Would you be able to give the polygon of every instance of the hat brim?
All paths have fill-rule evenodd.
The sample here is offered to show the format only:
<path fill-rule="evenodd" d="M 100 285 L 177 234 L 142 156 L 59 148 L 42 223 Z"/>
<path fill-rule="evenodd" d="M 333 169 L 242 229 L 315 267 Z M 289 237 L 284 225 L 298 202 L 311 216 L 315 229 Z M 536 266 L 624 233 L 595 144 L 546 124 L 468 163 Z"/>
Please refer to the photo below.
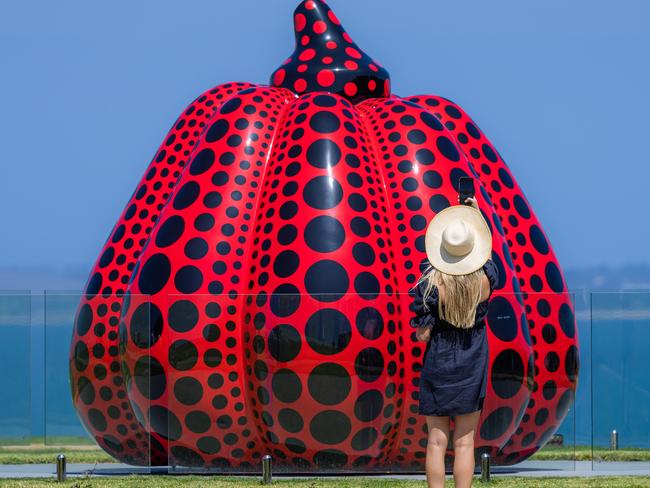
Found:
<path fill-rule="evenodd" d="M 480 211 L 467 205 L 455 205 L 444 209 L 437 214 L 428 225 L 425 237 L 425 248 L 428 260 L 439 271 L 452 275 L 462 275 L 471 273 L 481 268 L 491 256 L 492 246 L 492 234 Z M 442 235 L 445 228 L 455 219 L 461 219 L 467 222 L 474 231 L 474 245 L 471 251 L 463 256 L 455 256 L 448 253 L 442 245 Z"/>

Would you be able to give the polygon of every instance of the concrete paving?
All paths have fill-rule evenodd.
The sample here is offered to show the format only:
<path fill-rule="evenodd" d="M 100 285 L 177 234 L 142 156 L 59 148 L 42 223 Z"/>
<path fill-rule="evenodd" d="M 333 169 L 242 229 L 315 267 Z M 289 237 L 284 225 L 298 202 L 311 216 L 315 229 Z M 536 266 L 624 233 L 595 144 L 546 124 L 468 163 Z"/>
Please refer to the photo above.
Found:
<path fill-rule="evenodd" d="M 514 476 L 533 477 L 583 477 L 606 476 L 650 476 L 650 462 L 607 462 L 593 463 L 589 461 L 526 461 L 515 466 L 503 467 L 496 466 L 492 467 L 492 477 Z M 104 463 L 100 464 L 68 464 L 67 469 L 67 475 L 71 477 L 90 476 L 122 476 L 136 474 L 144 475 L 149 474 L 159 475 L 194 474 L 209 474 L 201 470 L 186 470 L 182 468 L 173 469 L 165 467 L 142 468 L 116 463 Z M 0 478 L 51 478 L 55 476 L 55 468 L 53 464 L 0 465 Z M 424 474 L 395 474 L 369 475 L 364 477 L 423 480 Z M 319 476 L 315 474 L 314 476 L 290 476 L 296 478 L 306 478 Z M 281 478 L 288 477 L 274 472 L 274 477 Z"/>

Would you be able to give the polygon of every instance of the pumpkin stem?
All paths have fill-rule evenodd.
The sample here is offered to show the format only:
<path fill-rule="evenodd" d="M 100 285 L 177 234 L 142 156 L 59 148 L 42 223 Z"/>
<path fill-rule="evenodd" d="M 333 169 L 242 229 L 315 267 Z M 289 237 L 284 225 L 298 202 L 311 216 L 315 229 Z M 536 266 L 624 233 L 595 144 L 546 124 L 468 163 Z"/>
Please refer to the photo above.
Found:
<path fill-rule="evenodd" d="M 305 0 L 294 10 L 294 27 L 296 46 L 292 55 L 271 75 L 271 82 L 273 86 L 291 89 L 299 94 L 322 91 L 339 94 L 356 104 L 370 98 L 386 97 L 390 96 L 390 77 L 387 71 L 358 47 L 344 29 L 335 14 L 323 0 Z"/>

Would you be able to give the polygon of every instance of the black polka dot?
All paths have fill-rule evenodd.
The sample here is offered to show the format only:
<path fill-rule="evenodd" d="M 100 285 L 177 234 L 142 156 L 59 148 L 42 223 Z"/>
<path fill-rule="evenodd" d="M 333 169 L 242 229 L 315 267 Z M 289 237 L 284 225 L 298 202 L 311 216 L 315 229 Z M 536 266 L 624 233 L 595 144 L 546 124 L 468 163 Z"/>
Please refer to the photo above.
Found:
<path fill-rule="evenodd" d="M 517 351 L 511 349 L 507 349 L 499 353 L 492 364 L 491 379 L 492 385 L 495 392 L 500 398 L 507 399 L 514 397 L 520 390 L 523 384 L 524 376 L 524 364 L 522 359 Z"/>
<path fill-rule="evenodd" d="M 197 453 L 193 450 L 187 447 L 178 445 L 171 446 L 171 453 L 170 457 L 173 464 L 188 467 L 203 467 L 206 461 Z"/>
<path fill-rule="evenodd" d="M 238 109 L 241 105 L 242 103 L 242 99 L 238 97 L 234 97 L 229 100 L 220 108 L 219 112 L 222 114 L 229 114 L 233 112 Z"/>
<path fill-rule="evenodd" d="M 203 258 L 207 254 L 208 250 L 208 245 L 204 239 L 198 238 L 193 238 L 186 243 L 184 251 L 186 256 L 191 259 L 197 260 Z"/>
<path fill-rule="evenodd" d="M 83 336 L 87 333 L 91 326 L 93 322 L 93 312 L 91 307 L 87 304 L 83 304 L 79 309 L 77 316 L 76 325 L 76 331 L 79 336 Z"/>
<path fill-rule="evenodd" d="M 283 362 L 287 362 L 292 360 L 299 354 L 302 345 L 300 335 L 294 327 L 285 324 L 281 324 L 272 329 L 268 337 L 268 346 L 270 354 L 277 360 Z"/>
<path fill-rule="evenodd" d="M 171 344 L 168 353 L 169 364 L 174 368 L 181 371 L 189 370 L 198 362 L 198 352 L 196 347 L 192 342 L 185 340 L 178 340 Z"/>
<path fill-rule="evenodd" d="M 203 389 L 200 382 L 195 377 L 184 377 L 177 380 L 174 385 L 174 395 L 179 402 L 185 405 L 193 405 L 199 402 L 203 395 Z"/>
<path fill-rule="evenodd" d="M 308 205 L 319 210 L 326 210 L 336 207 L 342 199 L 343 195 L 343 190 L 340 184 L 333 178 L 329 176 L 319 176 L 310 180 L 305 187 L 303 191 L 303 198 Z"/>
<path fill-rule="evenodd" d="M 280 410 L 278 414 L 278 420 L 283 429 L 291 433 L 296 433 L 302 430 L 304 423 L 303 419 L 297 411 L 289 408 L 285 408 Z"/>
<path fill-rule="evenodd" d="M 442 177 L 438 172 L 433 170 L 428 170 L 423 175 L 423 181 L 426 186 L 430 188 L 435 189 L 439 188 L 442 184 Z"/>
<path fill-rule="evenodd" d="M 270 302 L 271 311 L 278 317 L 286 317 L 292 315 L 298 308 L 300 304 L 300 293 L 297 287 L 291 284 L 281 284 L 273 291 Z"/>
<path fill-rule="evenodd" d="M 444 126 L 442 124 L 439 119 L 429 112 L 421 112 L 420 117 L 423 122 L 430 128 L 437 131 L 441 131 L 444 130 Z"/>
<path fill-rule="evenodd" d="M 544 359 L 544 365 L 546 369 L 550 372 L 554 372 L 558 370 L 560 363 L 560 359 L 557 353 L 553 351 L 549 351 L 546 355 Z"/>
<path fill-rule="evenodd" d="M 565 370 L 570 381 L 575 382 L 577 381 L 579 368 L 579 355 L 577 347 L 572 344 L 567 350 L 565 357 Z"/>
<path fill-rule="evenodd" d="M 378 437 L 378 433 L 376 429 L 371 427 L 367 427 L 362 429 L 353 436 L 351 443 L 352 448 L 358 451 L 362 451 L 368 449 L 374 444 Z"/>
<path fill-rule="evenodd" d="M 551 380 L 550 380 L 545 383 L 544 384 L 542 388 L 542 393 L 543 397 L 547 400 L 552 400 L 557 392 L 557 386 L 555 382 Z"/>
<path fill-rule="evenodd" d="M 138 306 L 131 317 L 130 328 L 130 335 L 131 339 L 136 346 L 140 348 L 148 348 L 156 343 L 162 334 L 163 326 L 163 317 L 159 308 L 154 303 L 143 303 Z"/>
<path fill-rule="evenodd" d="M 511 408 L 503 406 L 505 407 L 500 407 L 491 412 L 480 427 L 480 434 L 481 438 L 488 441 L 492 441 L 497 439 L 506 433 L 513 419 L 513 412 Z"/>
<path fill-rule="evenodd" d="M 193 160 L 190 166 L 190 174 L 195 176 L 200 175 L 204 173 L 210 169 L 213 164 L 215 160 L 215 155 L 213 151 L 209 148 L 205 148 L 198 153 Z"/>
<path fill-rule="evenodd" d="M 323 260 L 317 262 L 307 270 L 304 281 L 307 292 L 317 300 L 323 302 L 332 302 L 338 300 L 347 292 L 349 285 L 349 279 L 346 271 L 344 267 L 336 261 L 328 260 Z"/>
<path fill-rule="evenodd" d="M 366 382 L 372 382 L 379 378 L 383 372 L 384 368 L 384 360 L 380 351 L 375 348 L 366 348 L 358 354 L 355 360 L 355 370 L 360 379 Z"/>
<path fill-rule="evenodd" d="M 282 278 L 288 277 L 294 274 L 297 270 L 299 266 L 299 258 L 297 252 L 290 250 L 285 250 L 277 255 L 274 261 L 273 270 L 276 275 Z"/>
<path fill-rule="evenodd" d="M 358 212 L 364 212 L 367 208 L 367 202 L 365 198 L 361 194 L 357 193 L 354 193 L 349 196 L 348 201 L 350 208 Z"/>
<path fill-rule="evenodd" d="M 311 220 L 305 228 L 304 235 L 305 241 L 310 248 L 318 252 L 326 253 L 334 251 L 341 247 L 345 239 L 345 231 L 343 225 L 335 218 L 328 216 L 320 216 Z"/>
<path fill-rule="evenodd" d="M 547 241 L 544 235 L 542 230 L 536 225 L 532 225 L 530 229 L 530 240 L 534 248 L 540 253 L 544 255 L 548 254 L 549 250 L 549 246 Z"/>
<path fill-rule="evenodd" d="M 561 274 L 556 264 L 552 262 L 548 262 L 545 268 L 545 276 L 548 283 L 550 287 L 554 292 L 559 293 L 564 292 L 564 286 Z"/>
<path fill-rule="evenodd" d="M 492 148 L 492 147 L 487 144 L 484 143 L 482 146 L 482 150 L 486 158 L 491 162 L 497 162 L 498 160 L 497 156 Z"/>
<path fill-rule="evenodd" d="M 208 414 L 199 410 L 194 411 L 189 413 L 185 416 L 185 423 L 186 427 L 196 434 L 202 434 L 208 431 L 212 423 Z"/>
<path fill-rule="evenodd" d="M 529 208 L 527 204 L 524 200 L 520 195 L 515 195 L 513 200 L 514 206 L 518 214 L 522 217 L 527 219 L 531 216 Z"/>
<path fill-rule="evenodd" d="M 123 446 L 120 443 L 118 439 L 110 435 L 103 436 L 103 440 L 107 447 L 111 450 L 115 452 L 123 452 L 124 450 Z"/>
<path fill-rule="evenodd" d="M 321 354 L 330 355 L 338 353 L 344 350 L 350 342 L 352 333 L 350 324 L 346 316 L 341 312 L 334 309 L 325 308 L 319 310 L 312 315 L 308 320 L 305 327 L 305 338 L 312 349 Z"/>
<path fill-rule="evenodd" d="M 206 142 L 211 143 L 215 142 L 223 138 L 229 129 L 229 123 L 224 119 L 219 119 L 209 128 L 206 134 L 205 138 Z"/>
<path fill-rule="evenodd" d="M 335 405 L 341 403 L 349 395 L 351 387 L 351 379 L 344 367 L 336 363 L 324 363 L 315 367 L 309 375 L 308 382 L 308 388 L 311 395 L 318 403 L 325 405 Z"/>
<path fill-rule="evenodd" d="M 333 97 L 328 95 L 317 95 L 312 100 L 314 104 L 320 107 L 331 107 L 336 106 L 337 102 L 336 98 Z"/>
<path fill-rule="evenodd" d="M 173 204 L 173 208 L 177 210 L 181 210 L 186 208 L 190 206 L 197 199 L 200 192 L 200 187 L 198 183 L 193 181 L 190 181 L 180 188 L 174 199 Z"/>
<path fill-rule="evenodd" d="M 340 126 L 340 121 L 338 117 L 333 112 L 327 111 L 319 111 L 314 114 L 310 119 L 309 123 L 311 128 L 315 131 L 319 133 L 328 134 L 334 132 L 338 130 Z"/>
<path fill-rule="evenodd" d="M 364 266 L 371 266 L 375 261 L 375 253 L 373 249 L 369 244 L 362 242 L 355 244 L 352 251 L 354 259 L 360 264 Z"/>
<path fill-rule="evenodd" d="M 555 342 L 557 335 L 556 331 L 553 325 L 549 324 L 545 324 L 542 329 L 542 336 L 545 341 L 549 344 L 553 344 Z"/>
<path fill-rule="evenodd" d="M 497 338 L 503 341 L 511 341 L 516 338 L 518 329 L 518 322 L 513 308 L 509 301 L 505 298 L 500 296 L 495 296 L 490 300 L 487 317 L 487 321 L 490 328 Z"/>
<path fill-rule="evenodd" d="M 200 438 L 197 442 L 197 446 L 201 452 L 205 454 L 212 455 L 218 453 L 221 447 L 219 440 L 213 437 L 206 437 L 208 436 Z"/>
<path fill-rule="evenodd" d="M 95 429 L 101 432 L 105 431 L 107 427 L 107 422 L 105 416 L 98 410 L 94 408 L 89 409 L 87 414 L 90 425 Z"/>
<path fill-rule="evenodd" d="M 419 163 L 428 166 L 429 164 L 433 164 L 436 159 L 433 153 L 430 149 L 423 148 L 419 149 L 415 152 L 415 160 Z"/>
<path fill-rule="evenodd" d="M 165 390 L 167 382 L 164 368 L 156 358 L 149 356 L 142 356 L 137 360 L 133 370 L 133 378 L 138 389 L 143 396 L 150 400 L 154 400 L 160 398 L 163 394 Z"/>
<path fill-rule="evenodd" d="M 373 420 L 379 416 L 383 408 L 384 401 L 383 396 L 378 390 L 368 390 L 361 394 L 356 400 L 354 408 L 355 415 L 361 422 L 368 422 Z"/>
<path fill-rule="evenodd" d="M 112 261 L 115 255 L 115 251 L 113 247 L 108 247 L 104 252 L 101 257 L 98 264 L 100 268 L 104 268 L 108 266 Z"/>
<path fill-rule="evenodd" d="M 93 385 L 87 378 L 82 376 L 78 379 L 77 386 L 77 390 L 79 397 L 84 404 L 89 405 L 93 403 L 95 399 L 95 391 Z"/>
<path fill-rule="evenodd" d="M 362 217 L 354 217 L 350 223 L 350 228 L 354 234 L 360 237 L 367 237 L 370 233 L 370 225 L 366 219 Z"/>
<path fill-rule="evenodd" d="M 176 441 L 182 436 L 182 427 L 180 422 L 176 416 L 165 407 L 154 405 L 149 408 L 148 411 L 149 421 L 153 431 L 165 439 Z"/>
<path fill-rule="evenodd" d="M 77 371 L 82 372 L 88 367 L 89 361 L 89 352 L 87 347 L 83 341 L 78 341 L 74 348 L 74 364 Z"/>
<path fill-rule="evenodd" d="M 410 130 L 407 134 L 407 138 L 411 143 L 416 144 L 424 144 L 427 140 L 426 136 L 423 131 L 422 131 L 418 129 L 412 129 L 414 130 Z"/>
<path fill-rule="evenodd" d="M 302 385 L 300 379 L 296 373 L 288 369 L 280 369 L 273 374 L 272 381 L 272 390 L 275 397 L 279 400 L 286 403 L 291 403 L 297 401 L 302 392 Z"/>
<path fill-rule="evenodd" d="M 377 309 L 370 307 L 366 307 L 359 311 L 356 318 L 356 327 L 363 337 L 370 340 L 374 340 L 380 337 L 383 331 L 384 325 L 384 321 L 382 316 Z"/>
<path fill-rule="evenodd" d="M 158 253 L 150 257 L 144 264 L 141 269 L 138 284 L 140 293 L 147 295 L 153 295 L 161 291 L 169 279 L 171 271 L 171 264 L 169 259 L 166 255 Z"/>
<path fill-rule="evenodd" d="M 547 317 L 549 316 L 551 312 L 551 308 L 549 302 L 545 299 L 540 299 L 537 304 L 537 310 L 539 314 L 543 317 Z"/>
<path fill-rule="evenodd" d="M 335 445 L 341 443 L 349 436 L 351 429 L 351 424 L 349 418 L 342 412 L 331 410 L 327 410 L 318 413 L 314 416 L 310 424 L 310 434 L 319 442 L 330 445 Z"/>
<path fill-rule="evenodd" d="M 438 149 L 445 157 L 451 161 L 455 162 L 460 160 L 460 155 L 454 143 L 448 138 L 444 136 L 439 136 L 436 142 L 436 145 Z"/>
<path fill-rule="evenodd" d="M 511 189 L 514 188 L 514 183 L 509 173 L 503 168 L 498 169 L 498 174 L 501 181 L 506 187 Z"/>
<path fill-rule="evenodd" d="M 342 155 L 339 146 L 333 141 L 329 139 L 318 139 L 310 145 L 307 151 L 307 161 L 313 166 L 322 169 L 330 168 L 336 166 L 340 161 Z"/>
<path fill-rule="evenodd" d="M 203 276 L 201 272 L 197 267 L 190 265 L 184 266 L 177 271 L 175 276 L 174 283 L 177 290 L 183 294 L 191 294 L 197 291 L 201 286 L 203 282 Z"/>
<path fill-rule="evenodd" d="M 378 279 L 370 272 L 361 272 L 356 277 L 354 281 L 354 287 L 356 292 L 363 298 L 367 300 L 371 300 L 376 298 L 380 291 L 380 287 Z"/>
<path fill-rule="evenodd" d="M 190 300 L 178 300 L 170 306 L 168 314 L 168 321 L 171 328 L 177 332 L 187 332 L 192 329 L 197 325 L 199 317 L 199 313 L 195 304 Z"/>
<path fill-rule="evenodd" d="M 278 242 L 282 245 L 288 245 L 292 244 L 295 240 L 297 236 L 297 229 L 294 225 L 290 224 L 285 224 L 287 225 L 282 226 L 278 232 Z"/>
<path fill-rule="evenodd" d="M 436 194 L 431 197 L 429 201 L 429 206 L 432 211 L 437 213 L 446 208 L 450 206 L 449 200 L 445 196 L 440 194 Z"/>
<path fill-rule="evenodd" d="M 97 272 L 93 276 L 88 283 L 86 287 L 86 298 L 90 299 L 91 298 L 98 294 L 102 287 L 102 277 L 101 273 Z"/>
<path fill-rule="evenodd" d="M 572 389 L 567 389 L 562 395 L 559 400 L 557 404 L 556 411 L 556 418 L 558 421 L 562 420 L 568 411 L 570 407 L 573 402 L 574 393 Z"/>

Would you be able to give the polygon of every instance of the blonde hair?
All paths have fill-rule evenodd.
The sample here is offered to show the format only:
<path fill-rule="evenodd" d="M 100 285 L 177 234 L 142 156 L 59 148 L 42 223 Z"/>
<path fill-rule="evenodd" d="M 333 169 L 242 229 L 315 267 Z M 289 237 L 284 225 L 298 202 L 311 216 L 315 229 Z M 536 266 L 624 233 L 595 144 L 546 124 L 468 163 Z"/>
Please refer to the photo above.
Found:
<path fill-rule="evenodd" d="M 440 271 L 429 265 L 416 285 L 426 280 L 427 283 L 423 293 L 424 308 L 428 310 L 427 299 L 432 292 L 434 286 L 443 285 L 445 292 L 445 303 L 443 308 L 442 301 L 438 298 L 438 317 L 456 327 L 466 329 L 474 326 L 476 310 L 481 298 L 483 272 L 482 268 L 466 275 L 451 275 Z"/>

